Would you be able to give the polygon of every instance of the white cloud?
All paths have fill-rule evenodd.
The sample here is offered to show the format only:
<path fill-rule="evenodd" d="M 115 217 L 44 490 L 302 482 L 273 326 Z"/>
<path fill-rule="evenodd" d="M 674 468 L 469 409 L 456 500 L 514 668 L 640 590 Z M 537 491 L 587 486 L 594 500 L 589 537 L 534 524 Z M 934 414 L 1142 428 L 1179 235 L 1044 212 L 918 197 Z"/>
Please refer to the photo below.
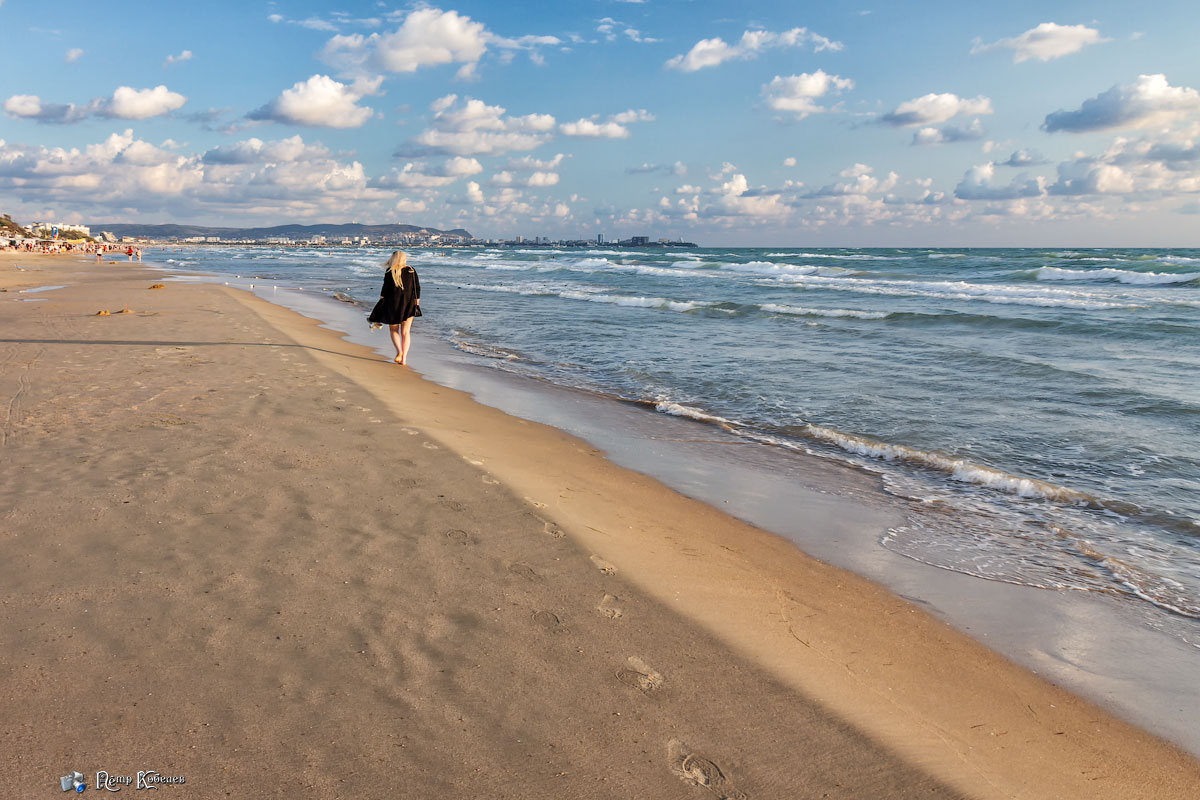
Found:
<path fill-rule="evenodd" d="M 248 114 L 247 118 L 305 125 L 338 128 L 354 128 L 364 124 L 375 114 L 372 109 L 357 105 L 364 95 L 372 93 L 378 89 L 381 79 L 355 81 L 353 85 L 346 85 L 328 76 L 312 75 L 307 81 L 299 81 L 273 101 Z"/>
<path fill-rule="evenodd" d="M 406 188 L 435 188 L 448 185 L 462 178 L 482 172 L 483 168 L 479 161 L 473 158 L 452 157 L 437 167 L 409 161 L 400 171 L 393 171 L 390 175 L 373 182 L 372 185 L 387 188 L 401 187 Z"/>
<path fill-rule="evenodd" d="M 303 161 L 310 161 L 328 157 L 329 151 L 322 145 L 306 145 L 300 135 L 295 136 L 272 142 L 266 142 L 257 138 L 252 138 L 230 145 L 224 145 L 211 149 L 203 154 L 202 161 L 207 164 L 221 164 L 234 165 Z"/>
<path fill-rule="evenodd" d="M 917 145 L 933 145 L 969 141 L 976 141 L 982 139 L 986 134 L 979 119 L 975 119 L 967 126 L 948 125 L 941 128 L 928 127 L 922 128 L 914 133 L 912 144 Z"/>
<path fill-rule="evenodd" d="M 126 86 L 118 87 L 110 98 L 96 98 L 83 107 L 72 104 L 46 104 L 36 95 L 13 95 L 4 102 L 4 110 L 10 117 L 32 119 L 39 122 L 65 124 L 80 122 L 92 116 L 98 116 L 123 119 L 144 119 L 169 113 L 181 107 L 187 101 L 185 96 L 168 90 L 166 86 L 160 85 L 151 89 L 135 89 Z"/>
<path fill-rule="evenodd" d="M 490 180 L 493 185 L 502 186 L 543 187 L 556 185 L 559 181 L 560 177 L 557 172 L 537 171 L 521 176 L 505 170 L 494 174 Z"/>
<path fill-rule="evenodd" d="M 194 57 L 192 51 L 185 49 L 177 55 L 169 54 L 166 58 L 163 64 L 164 67 L 174 64 L 191 60 Z"/>
<path fill-rule="evenodd" d="M 783 160 L 783 166 L 788 167 L 795 167 L 797 164 L 797 159 L 794 157 L 788 157 Z"/>
<path fill-rule="evenodd" d="M 422 68 L 450 64 L 460 64 L 459 78 L 473 77 L 478 64 L 491 45 L 501 49 L 535 51 L 540 47 L 560 44 L 560 40 L 553 36 L 526 35 L 514 38 L 499 36 L 487 30 L 483 24 L 457 12 L 430 7 L 419 7 L 405 15 L 399 27 L 390 33 L 336 35 L 329 40 L 320 53 L 322 60 L 350 74 L 377 72 L 410 73 Z"/>
<path fill-rule="evenodd" d="M 1037 150 L 1022 149 L 1013 152 L 1009 159 L 999 163 L 1000 166 L 1023 167 L 1039 166 L 1048 163 L 1042 155 Z"/>
<path fill-rule="evenodd" d="M 1191 88 L 1170 86 L 1164 74 L 1142 75 L 1132 84 L 1115 86 L 1095 97 L 1084 101 L 1078 110 L 1059 110 L 1046 116 L 1042 129 L 1048 132 L 1085 132 L 1118 128 L 1137 127 L 1159 124 L 1174 117 L 1200 110 L 1200 93 Z"/>
<path fill-rule="evenodd" d="M 606 138 L 621 139 L 630 137 L 629 129 L 613 121 L 600 123 L 587 119 L 581 119 L 576 121 L 561 124 L 560 129 L 563 134 L 569 136 L 589 138 Z"/>
<path fill-rule="evenodd" d="M 1045 193 L 1044 180 L 1040 177 L 1029 178 L 1023 175 L 1018 175 L 1007 185 L 996 185 L 992 182 L 995 172 L 995 164 L 991 162 L 969 168 L 953 193 L 960 199 L 969 200 L 1012 200 L 1022 198 L 1039 197 Z"/>
<path fill-rule="evenodd" d="M 611 115 L 603 122 L 598 122 L 598 115 L 588 118 L 584 118 L 571 122 L 562 123 L 559 127 L 560 132 L 567 136 L 587 138 L 601 138 L 620 139 L 629 138 L 630 134 L 629 129 L 625 126 L 633 122 L 646 121 L 652 121 L 656 118 L 644 109 L 632 109 Z"/>
<path fill-rule="evenodd" d="M 761 88 L 769 108 L 793 114 L 798 118 L 804 118 L 810 114 L 826 112 L 827 108 L 818 104 L 816 100 L 831 91 L 837 93 L 854 87 L 853 80 L 836 75 L 831 75 L 819 69 L 815 72 L 788 76 L 776 76 Z"/>
<path fill-rule="evenodd" d="M 431 126 L 400 148 L 396 155 L 407 156 L 420 156 L 440 153 L 463 156 L 480 155 L 498 155 L 513 151 L 531 150 L 548 141 L 556 123 L 553 116 L 546 114 L 531 114 L 518 117 L 505 116 L 505 107 L 488 105 L 482 101 L 467 97 L 460 103 L 457 95 L 451 94 L 435 100 L 431 105 L 434 115 Z"/>
<path fill-rule="evenodd" d="M 763 50 L 786 47 L 800 47 L 812 43 L 814 51 L 831 50 L 835 51 L 843 49 L 843 44 L 809 32 L 806 28 L 798 27 L 782 32 L 772 32 L 764 30 L 746 30 L 739 41 L 731 45 L 718 37 L 700 40 L 685 54 L 676 55 L 666 62 L 665 67 L 687 72 L 693 72 L 732 60 L 749 60 L 757 57 Z"/>
<path fill-rule="evenodd" d="M 506 165 L 508 170 L 525 172 L 544 171 L 554 170 L 561 164 L 565 157 L 563 153 L 559 153 L 550 159 L 537 159 L 530 156 L 524 156 L 517 158 L 510 158 Z"/>
<path fill-rule="evenodd" d="M 931 93 L 901 103 L 892 111 L 882 116 L 880 120 L 890 125 L 906 127 L 926 126 L 944 122 L 960 114 L 974 115 L 993 114 L 993 109 L 990 99 L 981 95 L 974 98 L 961 98 L 952 93 Z"/>
<path fill-rule="evenodd" d="M 424 200 L 415 200 L 408 198 L 401 198 L 395 205 L 395 210 L 401 213 L 421 213 L 426 211 L 428 207 Z"/>
<path fill-rule="evenodd" d="M 1014 64 L 1034 59 L 1044 62 L 1074 53 L 1090 45 L 1110 41 L 1102 37 L 1098 30 L 1084 25 L 1061 25 L 1051 22 L 1045 22 L 1013 38 L 1006 38 L 987 44 L 976 38 L 971 51 L 972 55 L 1001 48 L 1012 50 Z"/>
<path fill-rule="evenodd" d="M 68 63 L 73 63 L 84 55 L 84 50 L 80 48 L 73 48 L 66 51 L 65 60 Z"/>
<path fill-rule="evenodd" d="M 150 89 L 139 90 L 124 86 L 116 89 L 105 110 L 105 115 L 123 119 L 132 119 L 139 120 L 162 115 L 182 107 L 186 102 L 186 96 L 171 91 L 163 84 Z"/>

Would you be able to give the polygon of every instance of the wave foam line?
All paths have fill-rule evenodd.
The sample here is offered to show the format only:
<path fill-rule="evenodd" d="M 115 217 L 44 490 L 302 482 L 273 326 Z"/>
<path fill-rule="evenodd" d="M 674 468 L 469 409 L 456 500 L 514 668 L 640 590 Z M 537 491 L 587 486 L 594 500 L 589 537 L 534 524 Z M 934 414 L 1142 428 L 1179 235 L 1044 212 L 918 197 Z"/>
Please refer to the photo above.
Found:
<path fill-rule="evenodd" d="M 909 447 L 881 442 L 809 423 L 802 431 L 810 437 L 833 444 L 848 452 L 883 460 L 913 463 L 948 474 L 952 479 L 1003 491 L 1025 498 L 1042 498 L 1066 503 L 1098 505 L 1099 501 L 1091 495 L 1047 482 L 1015 475 L 967 461 Z"/>
<path fill-rule="evenodd" d="M 865 319 L 883 319 L 890 316 L 890 312 L 881 312 L 850 309 L 824 309 L 800 307 L 768 303 L 757 306 L 762 310 L 770 313 L 799 316 L 815 316 L 839 318 L 846 317 Z"/>
<path fill-rule="evenodd" d="M 1044 499 L 1067 504 L 1100 507 L 1102 503 L 1092 495 L 1045 481 L 1018 476 L 990 467 L 902 445 L 895 445 L 843 432 L 827 427 L 807 423 L 800 432 L 809 438 L 836 446 L 846 452 L 890 462 L 905 462 L 938 471 L 959 482 L 968 483 L 1026 498 Z M 747 425 L 660 397 L 652 406 L 659 412 L 716 425 L 730 432 L 764 443 L 796 449 L 795 445 L 775 437 L 755 432 Z"/>
<path fill-rule="evenodd" d="M 940 282 L 893 280 L 887 281 L 823 277 L 815 275 L 780 278 L 777 282 L 801 288 L 817 288 L 879 295 L 924 297 L 935 299 L 988 302 L 995 304 L 1004 304 L 1096 310 L 1144 308 L 1142 304 L 1127 302 L 1100 294 L 1042 287 L 1034 289 L 1009 285 L 982 285 L 963 282 Z"/>
<path fill-rule="evenodd" d="M 1187 283 L 1200 280 L 1200 272 L 1176 273 L 1141 272 L 1112 268 L 1107 268 L 1088 270 L 1077 270 L 1054 267 L 1043 267 L 1034 271 L 1038 280 L 1078 281 L 1085 282 L 1116 282 L 1135 285 L 1165 285 Z"/>

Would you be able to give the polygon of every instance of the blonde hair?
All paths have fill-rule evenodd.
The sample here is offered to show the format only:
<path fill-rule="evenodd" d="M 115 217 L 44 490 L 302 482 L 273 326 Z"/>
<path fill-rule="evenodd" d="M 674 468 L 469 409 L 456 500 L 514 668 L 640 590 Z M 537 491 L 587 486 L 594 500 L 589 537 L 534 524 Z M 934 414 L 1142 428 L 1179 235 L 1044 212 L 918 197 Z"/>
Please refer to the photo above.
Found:
<path fill-rule="evenodd" d="M 402 251 L 397 250 L 392 253 L 387 263 L 387 268 L 391 273 L 394 284 L 402 290 L 406 289 L 403 282 L 403 271 L 406 269 L 412 270 L 408 267 L 406 254 Z"/>

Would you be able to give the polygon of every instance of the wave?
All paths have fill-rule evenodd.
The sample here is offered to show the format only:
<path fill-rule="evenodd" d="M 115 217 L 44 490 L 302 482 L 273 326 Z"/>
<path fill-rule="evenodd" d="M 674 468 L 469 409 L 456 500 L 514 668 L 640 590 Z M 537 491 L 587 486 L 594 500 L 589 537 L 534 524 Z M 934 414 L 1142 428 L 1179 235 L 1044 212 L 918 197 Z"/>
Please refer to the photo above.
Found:
<path fill-rule="evenodd" d="M 721 270 L 758 275 L 774 276 L 787 275 L 820 275 L 832 277 L 861 274 L 857 271 L 839 267 L 835 267 L 811 265 L 803 265 L 758 261 L 752 261 L 743 263 L 722 262 L 717 265 Z"/>
<path fill-rule="evenodd" d="M 1039 499 L 1072 505 L 1102 508 L 1101 501 L 1089 494 L 1042 480 L 1015 475 L 998 469 L 966 460 L 902 445 L 892 444 L 810 423 L 795 430 L 799 435 L 820 442 L 833 445 L 846 452 L 888 462 L 902 462 L 937 471 L 956 481 L 972 484 L 1028 499 Z M 658 411 L 718 425 L 729 431 L 764 443 L 796 449 L 796 445 L 780 438 L 755 432 L 744 423 L 715 415 L 698 408 L 677 403 L 661 396 L 651 404 Z"/>
<path fill-rule="evenodd" d="M 564 299 L 630 307 L 649 308 L 679 312 L 685 312 L 703 308 L 710 308 L 717 305 L 713 302 L 694 300 L 674 300 L 666 298 L 608 294 L 602 291 L 591 291 L 537 284 L 519 286 L 488 284 L 468 284 L 444 283 L 440 281 L 436 284 L 454 288 L 530 296 L 559 297 Z M 727 313 L 735 313 L 724 309 L 713 309 Z"/>
<path fill-rule="evenodd" d="M 1087 270 L 1077 270 L 1052 267 L 1043 267 L 1033 271 L 1038 280 L 1094 282 L 1116 282 L 1137 285 L 1165 285 L 1187 283 L 1200 280 L 1200 272 L 1182 273 L 1169 273 L 1141 272 L 1111 268 L 1106 268 Z"/>
<path fill-rule="evenodd" d="M 824 309 L 800 307 L 768 303 L 757 306 L 762 310 L 770 313 L 801 316 L 846 317 L 865 319 L 883 319 L 889 317 L 891 312 L 883 312 L 848 309 Z"/>
<path fill-rule="evenodd" d="M 1154 259 L 1165 263 L 1190 264 L 1200 264 L 1200 257 L 1191 257 L 1171 255 L 1166 255 L 1164 256 L 1155 256 Z"/>
<path fill-rule="evenodd" d="M 809 275 L 776 279 L 775 283 L 809 289 L 824 289 L 890 296 L 911 296 L 960 301 L 980 301 L 989 303 L 1096 310 L 1144 308 L 1143 304 L 1120 300 L 1107 295 L 1069 290 L 1040 287 L 1035 289 L 1010 285 L 980 285 L 961 281 L 953 282 L 861 279 Z"/>

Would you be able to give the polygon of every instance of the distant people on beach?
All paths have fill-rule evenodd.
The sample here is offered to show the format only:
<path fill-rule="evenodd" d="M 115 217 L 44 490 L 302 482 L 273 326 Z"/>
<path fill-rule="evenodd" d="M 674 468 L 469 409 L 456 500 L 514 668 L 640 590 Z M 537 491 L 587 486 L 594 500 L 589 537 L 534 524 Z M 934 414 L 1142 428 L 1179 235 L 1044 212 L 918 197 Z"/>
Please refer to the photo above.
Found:
<path fill-rule="evenodd" d="M 387 263 L 379 300 L 368 317 L 368 321 L 374 325 L 388 324 L 392 341 L 396 351 L 395 364 L 406 365 L 411 341 L 411 328 L 413 317 L 422 316 L 420 305 L 420 284 L 416 271 L 407 264 L 406 253 L 394 250 Z"/>

